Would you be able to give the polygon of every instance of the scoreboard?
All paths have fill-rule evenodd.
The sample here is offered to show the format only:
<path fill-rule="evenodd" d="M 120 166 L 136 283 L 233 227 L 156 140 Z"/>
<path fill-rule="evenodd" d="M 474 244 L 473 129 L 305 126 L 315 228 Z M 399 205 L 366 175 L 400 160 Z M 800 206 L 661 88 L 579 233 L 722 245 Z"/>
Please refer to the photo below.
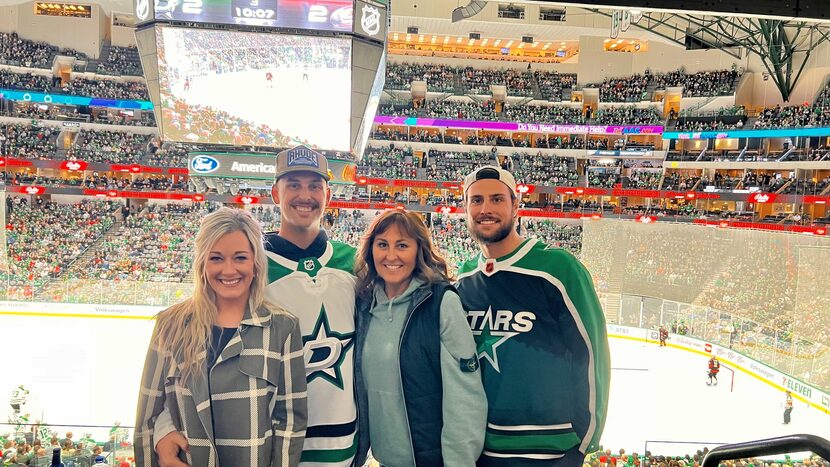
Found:
<path fill-rule="evenodd" d="M 136 0 L 136 14 L 139 25 L 153 21 L 175 21 L 283 28 L 341 32 L 354 32 L 355 10 L 352 0 Z M 358 29 L 367 22 L 360 11 L 361 16 L 357 18 Z M 377 2 L 376 10 L 385 12 L 385 2 Z M 378 18 L 378 25 L 385 31 L 385 18 Z"/>
<path fill-rule="evenodd" d="M 319 150 L 335 150 L 360 156 L 365 148 L 383 88 L 390 0 L 133 0 L 136 23 L 136 41 L 161 140 L 221 147 L 253 147 L 276 150 L 302 143 Z"/>

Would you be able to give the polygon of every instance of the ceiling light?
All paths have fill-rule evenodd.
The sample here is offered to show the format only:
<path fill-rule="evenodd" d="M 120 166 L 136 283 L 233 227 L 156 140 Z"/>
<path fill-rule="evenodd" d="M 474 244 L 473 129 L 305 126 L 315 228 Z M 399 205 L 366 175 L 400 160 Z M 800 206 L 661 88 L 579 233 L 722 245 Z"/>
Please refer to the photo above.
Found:
<path fill-rule="evenodd" d="M 561 45 L 564 46 L 566 45 L 566 42 L 562 42 Z"/>
<path fill-rule="evenodd" d="M 500 43 L 501 42 L 500 39 L 496 39 L 498 40 L 495 40 L 493 44 L 494 46 L 498 46 Z"/>
<path fill-rule="evenodd" d="M 406 36 L 406 40 L 408 43 L 411 39 L 411 34 L 407 34 Z"/>
<path fill-rule="evenodd" d="M 444 41 L 444 44 L 448 43 L 450 38 L 448 36 L 446 38 L 445 36 L 443 43 Z"/>
<path fill-rule="evenodd" d="M 607 43 L 611 41 L 610 37 L 609 39 L 605 39 L 604 42 L 605 43 Z"/>
<path fill-rule="evenodd" d="M 458 37 L 456 42 L 459 43 L 463 42 L 462 41 L 462 37 Z"/>
<path fill-rule="evenodd" d="M 620 39 L 615 42 L 618 43 L 618 44 L 624 42 L 624 40 L 622 39 Z"/>
<path fill-rule="evenodd" d="M 609 47 L 611 48 L 615 48 L 619 45 L 615 43 L 616 44 L 613 44 Z"/>
<path fill-rule="evenodd" d="M 393 33 L 393 40 L 398 40 L 399 36 L 396 32 L 394 35 Z"/>
<path fill-rule="evenodd" d="M 526 43 L 523 42 L 519 44 L 518 47 L 519 48 L 523 48 Z"/>
<path fill-rule="evenodd" d="M 435 44 L 437 40 L 437 37 L 433 36 L 430 42 L 433 44 Z"/>
<path fill-rule="evenodd" d="M 481 45 L 483 46 L 487 45 L 488 41 L 489 40 L 485 38 L 484 40 L 483 38 Z"/>
<path fill-rule="evenodd" d="M 514 42 L 515 41 L 511 40 L 504 46 L 507 47 L 511 47 Z"/>

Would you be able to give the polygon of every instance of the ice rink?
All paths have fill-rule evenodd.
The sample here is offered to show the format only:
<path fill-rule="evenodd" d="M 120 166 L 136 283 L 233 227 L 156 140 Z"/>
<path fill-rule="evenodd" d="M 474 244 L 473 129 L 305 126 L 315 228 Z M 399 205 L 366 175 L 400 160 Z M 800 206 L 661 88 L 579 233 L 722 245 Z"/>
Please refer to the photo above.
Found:
<path fill-rule="evenodd" d="M 739 370 L 735 370 L 734 392 L 730 392 L 728 371 L 721 370 L 719 385 L 706 386 L 708 358 L 685 350 L 619 338 L 611 338 L 612 377 L 608 416 L 602 444 L 616 452 L 621 448 L 642 453 L 647 440 L 652 453 L 669 449 L 678 449 L 677 454 L 693 453 L 701 448 L 651 442 L 656 441 L 695 441 L 706 442 L 708 446 L 760 439 L 796 433 L 815 434 L 826 438 L 830 437 L 830 416 L 795 398 L 791 424 L 783 425 L 784 391 L 773 387 Z"/>
<path fill-rule="evenodd" d="M 736 370 L 734 392 L 730 392 L 726 370 L 718 387 L 706 387 L 707 358 L 684 350 L 611 337 L 612 375 L 609 411 L 602 444 L 614 451 L 642 452 L 647 441 L 652 452 L 692 453 L 701 447 L 653 443 L 657 441 L 702 441 L 714 445 L 796 433 L 809 433 L 830 438 L 830 417 L 796 399 L 790 425 L 782 425 L 784 392 Z M 30 391 L 28 404 L 24 407 L 34 420 L 42 418 L 51 425 L 110 425 L 117 420 L 124 425 L 133 425 L 140 375 L 152 325 L 149 319 L 26 316 L 0 314 L 6 370 L 0 381 L 0 397 L 8 400 L 14 388 L 22 384 Z M 3 422 L 11 412 L 7 404 L 2 414 Z"/>
<path fill-rule="evenodd" d="M 263 123 L 289 137 L 298 143 L 307 140 L 319 141 L 318 146 L 325 149 L 350 147 L 349 140 L 351 81 L 349 69 L 326 69 L 275 68 L 240 72 L 197 76 L 192 79 L 188 91 L 181 85 L 175 95 L 191 105 L 197 104 L 214 108 L 253 122 Z M 272 73 L 272 83 L 265 80 L 268 72 Z M 327 112 L 319 112 L 324 107 Z"/>

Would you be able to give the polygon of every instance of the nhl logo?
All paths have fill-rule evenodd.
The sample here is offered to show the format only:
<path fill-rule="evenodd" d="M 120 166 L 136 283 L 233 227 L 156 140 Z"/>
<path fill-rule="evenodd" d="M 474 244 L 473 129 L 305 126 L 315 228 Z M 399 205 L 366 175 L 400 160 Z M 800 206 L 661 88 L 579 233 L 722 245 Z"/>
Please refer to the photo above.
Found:
<path fill-rule="evenodd" d="M 141 21 L 147 20 L 149 13 L 149 0 L 136 0 L 136 4 L 135 9 L 136 17 Z"/>
<path fill-rule="evenodd" d="M 494 269 L 494 262 L 490 261 L 488 261 L 485 266 L 485 271 L 488 275 L 489 274 L 493 273 Z"/>
<path fill-rule="evenodd" d="M 368 5 L 363 5 L 362 12 L 361 25 L 364 31 L 367 35 L 374 36 L 380 31 L 380 11 L 375 7 Z"/>
<path fill-rule="evenodd" d="M 304 269 L 308 271 L 312 271 L 315 269 L 315 265 L 313 260 L 305 260 L 303 264 L 304 264 Z"/>

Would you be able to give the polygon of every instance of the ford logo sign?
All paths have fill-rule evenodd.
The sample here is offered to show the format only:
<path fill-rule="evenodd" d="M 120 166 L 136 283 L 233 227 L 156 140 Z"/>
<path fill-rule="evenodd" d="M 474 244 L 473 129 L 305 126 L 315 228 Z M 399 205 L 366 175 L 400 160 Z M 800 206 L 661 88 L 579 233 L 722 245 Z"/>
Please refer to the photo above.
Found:
<path fill-rule="evenodd" d="M 210 156 L 201 155 L 193 158 L 191 162 L 191 167 L 192 171 L 202 174 L 210 173 L 216 171 L 220 165 L 219 161 L 215 158 Z"/>

